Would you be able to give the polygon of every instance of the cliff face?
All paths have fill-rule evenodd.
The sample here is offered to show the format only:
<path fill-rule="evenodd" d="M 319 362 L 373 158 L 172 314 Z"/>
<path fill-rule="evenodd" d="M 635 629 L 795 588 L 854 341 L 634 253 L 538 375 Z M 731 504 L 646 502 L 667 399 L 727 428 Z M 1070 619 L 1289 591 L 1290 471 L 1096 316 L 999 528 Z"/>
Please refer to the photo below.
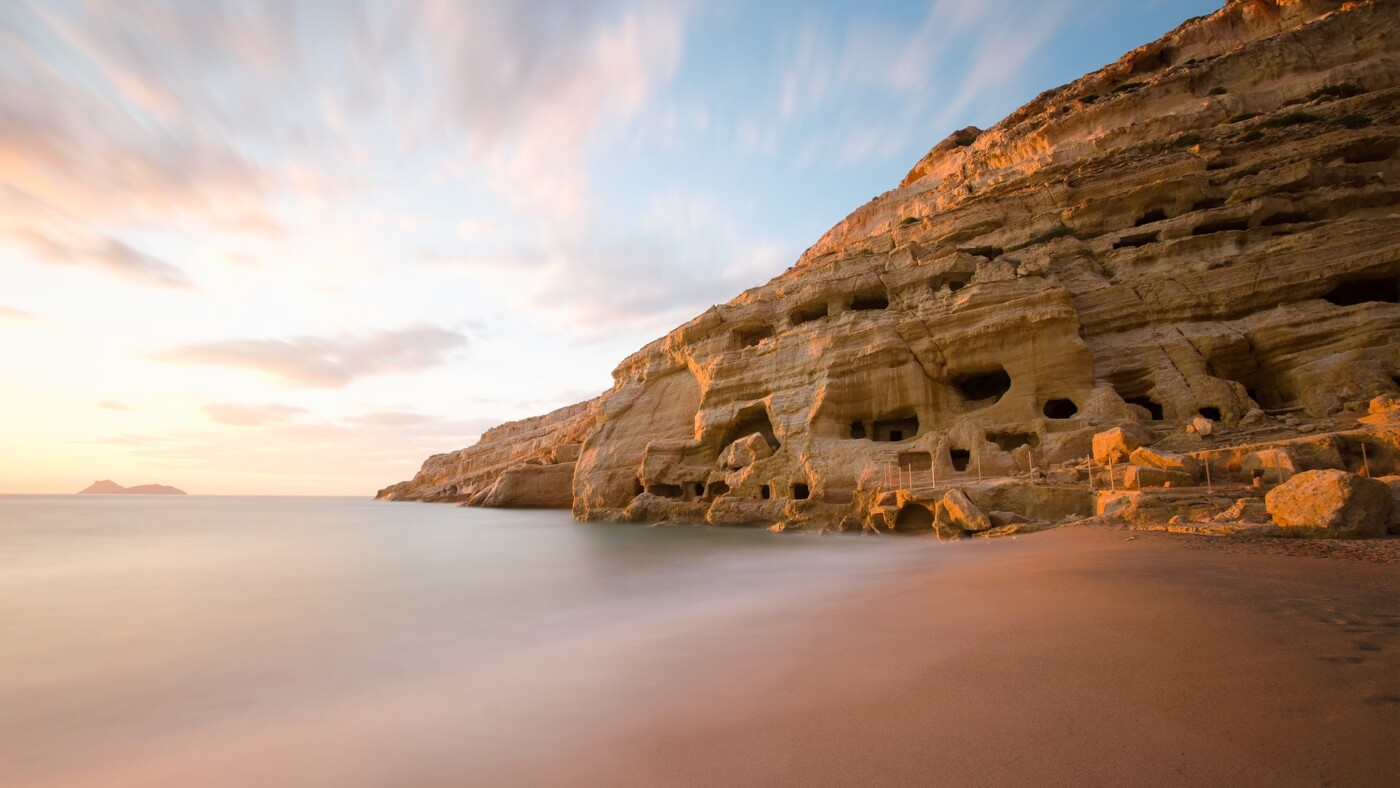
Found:
<path fill-rule="evenodd" d="M 1120 424 L 1160 440 L 1232 429 L 1270 417 L 1324 419 L 1400 387 L 1400 22 L 1396 3 L 1244 0 L 1199 18 L 1093 74 L 1042 94 L 990 130 L 964 129 L 935 147 L 896 188 L 853 212 L 776 279 L 710 310 L 626 359 L 614 373 L 615 387 L 596 400 L 492 430 L 475 447 L 429 459 L 416 479 L 382 490 L 379 497 L 466 501 L 486 505 L 570 505 L 578 518 L 867 527 L 887 503 L 888 491 L 927 478 L 925 485 L 1069 470 L 1090 454 L 1093 434 Z M 1076 513 L 1094 505 L 1070 493 L 1005 488 L 982 508 Z M 1395 465 L 1395 445 L 1380 441 L 1370 458 Z"/>
<path fill-rule="evenodd" d="M 467 449 L 431 456 L 413 479 L 384 488 L 376 494 L 378 499 L 458 502 L 473 505 L 568 508 L 572 502 L 572 482 L 579 449 L 586 435 L 596 424 L 599 398 L 562 408 L 545 415 L 503 424 L 485 432 L 477 444 Z"/>

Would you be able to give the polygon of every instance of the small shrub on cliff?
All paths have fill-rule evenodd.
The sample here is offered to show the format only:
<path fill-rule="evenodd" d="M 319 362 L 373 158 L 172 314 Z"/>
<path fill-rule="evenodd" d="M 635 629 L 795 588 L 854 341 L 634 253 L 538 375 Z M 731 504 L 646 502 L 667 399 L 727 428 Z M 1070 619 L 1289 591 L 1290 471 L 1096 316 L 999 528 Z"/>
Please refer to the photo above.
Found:
<path fill-rule="evenodd" d="M 1092 104 L 1099 99 L 1099 95 L 1091 93 L 1079 97 L 1078 101 L 1083 104 Z"/>
<path fill-rule="evenodd" d="M 1246 133 L 1239 138 L 1241 142 L 1254 142 L 1263 138 L 1263 134 L 1260 130 L 1256 129 Z"/>
<path fill-rule="evenodd" d="M 1121 84 L 1114 88 L 1112 92 L 1116 94 L 1121 93 L 1131 92 L 1145 86 L 1146 83 L 1142 82 L 1129 82 Z"/>
<path fill-rule="evenodd" d="M 906 217 L 900 221 L 899 226 L 902 227 L 910 225 L 917 223 L 919 220 L 919 218 L 910 216 L 912 217 Z"/>
<path fill-rule="evenodd" d="M 1176 141 L 1176 145 L 1183 147 L 1190 147 L 1201 144 L 1203 139 L 1199 134 L 1190 133 L 1181 135 Z"/>
<path fill-rule="evenodd" d="M 1280 128 L 1313 123 L 1321 120 L 1321 117 L 1311 113 L 1303 112 L 1291 112 L 1279 117 L 1268 120 L 1263 124 L 1267 127 L 1274 128 Z"/>

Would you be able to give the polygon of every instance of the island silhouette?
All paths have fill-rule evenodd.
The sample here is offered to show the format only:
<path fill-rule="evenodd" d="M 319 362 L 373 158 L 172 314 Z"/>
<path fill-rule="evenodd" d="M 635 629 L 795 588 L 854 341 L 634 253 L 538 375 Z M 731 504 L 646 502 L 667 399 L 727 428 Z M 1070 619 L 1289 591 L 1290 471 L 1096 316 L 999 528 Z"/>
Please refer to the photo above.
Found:
<path fill-rule="evenodd" d="M 149 484 L 130 487 L 124 487 L 110 480 L 98 480 L 76 494 L 125 494 L 148 495 L 187 495 L 187 493 L 174 487 L 158 484 Z"/>

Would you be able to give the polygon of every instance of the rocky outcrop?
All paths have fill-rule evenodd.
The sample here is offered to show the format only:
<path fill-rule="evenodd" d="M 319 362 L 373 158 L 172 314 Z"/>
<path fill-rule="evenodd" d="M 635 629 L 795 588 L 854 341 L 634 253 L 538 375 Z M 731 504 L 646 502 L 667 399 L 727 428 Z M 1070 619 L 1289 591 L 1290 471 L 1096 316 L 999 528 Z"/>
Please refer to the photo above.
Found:
<path fill-rule="evenodd" d="M 413 479 L 384 488 L 376 494 L 378 499 L 471 503 L 475 505 L 568 508 L 572 502 L 573 471 L 584 437 L 596 423 L 599 399 L 595 399 L 558 409 L 546 415 L 503 424 L 485 432 L 477 443 L 469 448 L 430 457 Z"/>
<path fill-rule="evenodd" d="M 1269 492 L 1265 499 L 1267 510 L 1276 524 L 1284 528 L 1299 529 L 1334 538 L 1359 538 L 1378 537 L 1386 534 L 1393 502 L 1390 490 L 1384 483 L 1339 470 L 1316 470 L 1299 474 Z"/>
<path fill-rule="evenodd" d="M 582 443 L 572 481 L 572 511 L 581 519 L 927 530 L 948 488 L 961 488 L 980 509 L 1047 520 L 1045 489 L 1061 489 L 1092 512 L 1094 495 L 1135 495 L 1112 505 L 1148 511 L 1166 499 L 1154 492 L 1117 493 L 1129 466 L 1136 481 L 1196 482 L 1188 468 L 1126 462 L 1140 446 L 1194 458 L 1208 485 L 1254 483 L 1254 471 L 1284 467 L 1279 457 L 1258 455 L 1291 441 L 1289 474 L 1313 465 L 1392 473 L 1400 462 L 1400 428 L 1388 410 L 1371 414 L 1317 446 L 1299 432 L 1350 418 L 1370 399 L 1400 391 L 1400 18 L 1396 3 L 1245 0 L 1193 21 L 1076 82 L 1046 92 L 989 130 L 965 129 L 931 150 L 898 187 L 851 213 L 776 279 L 715 307 L 630 356 L 614 371 L 615 387 L 566 418 L 541 417 L 570 427 L 552 432 L 536 425 L 427 462 L 416 480 L 381 491 L 381 497 L 468 501 L 524 457 L 565 441 Z M 1206 495 L 1192 512 L 1216 517 L 1246 493 Z M 1116 428 L 1122 441 L 1100 451 L 1094 436 Z M 974 489 L 994 486 L 1000 501 L 981 502 Z M 1114 455 L 1112 472 L 1091 462 L 1100 453 Z"/>
<path fill-rule="evenodd" d="M 129 488 L 122 486 L 110 480 L 99 480 L 76 494 L 122 494 L 145 495 L 186 495 L 187 493 L 174 487 L 158 484 L 137 485 Z"/>

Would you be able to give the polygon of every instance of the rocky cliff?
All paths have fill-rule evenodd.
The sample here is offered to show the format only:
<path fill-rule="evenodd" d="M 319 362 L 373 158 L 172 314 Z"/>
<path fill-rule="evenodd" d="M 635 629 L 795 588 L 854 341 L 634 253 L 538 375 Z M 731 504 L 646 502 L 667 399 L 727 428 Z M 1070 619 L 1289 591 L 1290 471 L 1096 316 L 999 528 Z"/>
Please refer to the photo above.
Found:
<path fill-rule="evenodd" d="M 1366 472 L 1393 473 L 1400 458 L 1393 426 L 1348 423 L 1375 397 L 1396 393 L 1400 378 L 1400 3 L 1242 0 L 1195 20 L 1076 82 L 1047 91 L 991 129 L 964 128 L 933 148 L 896 188 L 854 211 L 775 279 L 710 310 L 632 355 L 615 370 L 615 387 L 595 400 L 491 430 L 475 447 L 429 459 L 415 479 L 381 490 L 380 497 L 507 505 L 571 505 L 577 518 L 855 528 L 930 527 L 923 510 L 954 520 L 963 500 L 1005 519 L 1093 514 L 1100 486 L 1159 486 L 1186 478 L 1145 463 L 1130 481 L 1092 461 L 1094 435 L 1121 426 L 1139 443 L 1195 454 L 1216 483 L 1249 481 L 1250 440 L 1293 440 L 1300 429 L 1327 432 L 1337 464 L 1359 466 L 1358 447 L 1369 446 Z"/>

